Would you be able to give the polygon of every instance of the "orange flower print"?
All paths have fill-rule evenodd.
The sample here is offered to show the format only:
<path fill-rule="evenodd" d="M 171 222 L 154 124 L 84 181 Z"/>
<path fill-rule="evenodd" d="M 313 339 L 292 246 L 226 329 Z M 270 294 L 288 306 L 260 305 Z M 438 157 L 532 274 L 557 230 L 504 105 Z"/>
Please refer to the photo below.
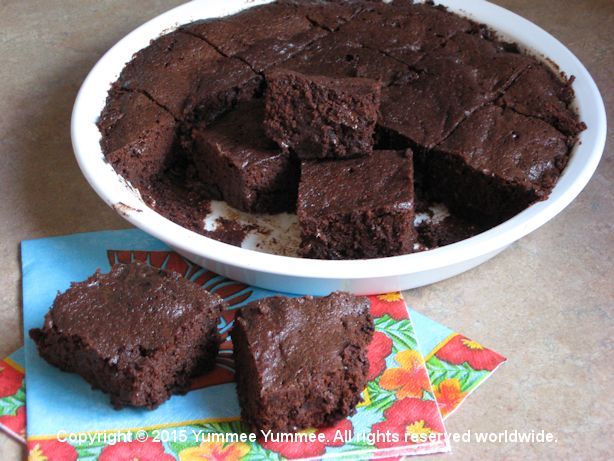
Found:
<path fill-rule="evenodd" d="M 370 296 L 369 298 L 371 302 L 371 313 L 374 318 L 382 317 L 387 314 L 392 318 L 398 320 L 408 319 L 409 318 L 405 302 L 401 294 L 396 292 L 392 293 L 374 296 Z"/>
<path fill-rule="evenodd" d="M 475 370 L 483 370 L 492 371 L 500 364 L 506 360 L 503 356 L 486 348 L 480 344 L 462 335 L 456 335 L 437 351 L 435 355 L 439 359 L 454 365 L 460 365 L 466 362 L 470 366 Z"/>
<path fill-rule="evenodd" d="M 434 393 L 442 415 L 445 416 L 449 414 L 462 402 L 467 393 L 461 392 L 461 386 L 459 380 L 455 378 L 442 380 L 434 389 Z"/>
<path fill-rule="evenodd" d="M 412 444 L 423 443 L 436 436 L 445 432 L 439 411 L 435 402 L 412 398 L 398 400 L 389 408 L 384 413 L 385 420 L 373 425 L 372 432 L 382 434 L 395 434 L 396 437 L 381 438 L 374 443 L 377 448 L 388 448 Z"/>
<path fill-rule="evenodd" d="M 400 366 L 400 368 L 390 368 L 385 371 L 380 379 L 379 385 L 384 389 L 395 391 L 397 398 L 402 399 L 409 397 L 422 397 L 423 389 L 429 389 L 429 381 L 422 357 L 419 352 L 412 350 L 406 350 L 400 352 L 395 355 L 395 360 Z"/>
<path fill-rule="evenodd" d="M 223 442 L 203 442 L 200 446 L 196 447 L 187 448 L 179 452 L 179 461 L 239 461 L 249 453 L 250 449 L 249 445 L 241 442 L 226 444 Z"/>

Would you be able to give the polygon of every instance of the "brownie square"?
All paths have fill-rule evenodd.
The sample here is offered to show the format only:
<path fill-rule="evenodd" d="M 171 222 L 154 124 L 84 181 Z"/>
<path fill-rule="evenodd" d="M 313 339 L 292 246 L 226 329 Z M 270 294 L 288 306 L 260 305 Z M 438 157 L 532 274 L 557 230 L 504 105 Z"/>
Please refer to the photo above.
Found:
<path fill-rule="evenodd" d="M 341 78 L 354 77 L 368 78 L 380 81 L 383 86 L 387 86 L 409 72 L 408 66 L 376 50 L 364 47 L 350 35 L 340 32 L 336 32 L 313 42 L 302 51 L 283 63 L 283 68 L 307 74 Z"/>
<path fill-rule="evenodd" d="M 175 120 L 171 115 L 142 93 L 125 91 L 113 87 L 108 96 L 106 105 L 97 123 L 102 135 L 101 146 L 107 160 L 115 170 L 136 187 L 147 185 L 151 179 L 164 170 L 172 158 L 172 151 L 175 140 Z"/>
<path fill-rule="evenodd" d="M 444 46 L 431 53 L 430 57 L 446 56 L 471 69 L 474 73 L 483 91 L 494 96 L 503 91 L 534 61 L 529 57 L 516 52 L 507 51 L 507 46 L 503 42 L 487 40 L 476 34 L 458 33 L 447 40 Z M 420 63 L 416 66 L 420 69 Z"/>
<path fill-rule="evenodd" d="M 414 202 L 412 152 L 408 150 L 404 152 L 394 151 L 374 151 L 370 157 L 325 162 L 307 161 L 302 162 L 297 212 L 301 234 L 300 254 L 305 257 L 320 259 L 357 259 L 393 256 L 412 252 L 416 236 L 414 229 Z"/>
<path fill-rule="evenodd" d="M 237 209 L 250 212 L 275 213 L 295 210 L 299 168 L 298 162 L 290 156 L 284 153 L 271 141 L 265 136 L 263 124 L 264 112 L 263 100 L 253 100 L 239 105 L 212 125 L 204 128 L 197 126 L 192 131 L 193 150 L 192 157 L 200 178 L 209 188 L 217 190 L 220 197 Z"/>
<path fill-rule="evenodd" d="M 412 65 L 416 63 L 428 53 L 444 45 L 451 36 L 458 32 L 468 32 L 478 28 L 477 24 L 465 18 L 452 14 L 443 8 L 414 4 L 410 1 L 396 1 L 391 4 L 381 4 L 376 8 L 372 8 L 360 13 L 351 21 L 341 26 L 340 31 L 353 37 L 363 45 L 383 52 L 407 64 Z"/>
<path fill-rule="evenodd" d="M 585 129 L 586 125 L 579 121 L 577 114 L 569 108 L 574 98 L 574 92 L 572 88 L 573 77 L 568 79 L 564 79 L 557 75 L 543 64 L 539 63 L 533 63 L 530 68 L 521 74 L 505 93 L 501 99 L 503 105 L 525 115 L 539 118 L 549 123 L 562 132 L 568 135 L 575 136 Z"/>
<path fill-rule="evenodd" d="M 362 11 L 368 9 L 374 8 L 378 6 L 378 1 L 344 0 L 345 1 L 328 0 L 288 0 L 285 2 L 294 4 L 299 7 L 298 11 L 303 14 L 313 23 L 326 30 L 331 31 L 337 30 L 339 26 L 349 21 Z"/>
<path fill-rule="evenodd" d="M 235 15 L 195 22 L 182 27 L 181 29 L 204 39 L 222 53 L 227 56 L 233 56 L 248 49 L 258 42 L 274 37 L 281 41 L 311 29 L 315 26 L 306 17 L 299 13 L 295 4 L 275 2 L 270 4 L 253 7 L 242 11 Z"/>
<path fill-rule="evenodd" d="M 177 274 L 163 271 L 141 263 L 115 265 L 107 275 L 97 272 L 84 282 L 73 283 L 67 291 L 57 296 L 40 329 L 31 329 L 30 334 L 44 360 L 63 370 L 79 374 L 92 386 L 110 394 L 114 407 L 132 406 L 154 408 L 169 398 L 172 393 L 185 391 L 192 376 L 211 368 L 218 349 L 220 338 L 217 332 L 217 323 L 225 304 L 219 296 L 212 294 Z"/>
<path fill-rule="evenodd" d="M 237 53 L 235 56 L 250 65 L 253 70 L 261 73 L 274 66 L 283 65 L 284 62 L 300 52 L 311 43 L 322 37 L 327 35 L 326 30 L 315 27 L 286 38 L 270 37 L 259 41 L 242 51 Z"/>
<path fill-rule="evenodd" d="M 243 101 L 251 100 L 256 94 L 260 93 L 263 80 L 261 76 L 255 73 L 249 66 L 238 59 L 232 58 L 221 58 L 211 62 L 211 65 L 201 69 L 198 75 L 198 82 L 186 100 L 184 112 L 187 124 L 196 123 L 203 125 L 208 125 Z"/>
<path fill-rule="evenodd" d="M 535 201 L 545 199 L 555 184 L 568 159 L 567 137 L 545 122 L 494 105 L 490 105 L 477 111 L 466 119 L 447 139 L 425 154 L 426 162 L 425 180 L 432 193 L 447 204 L 458 215 L 497 223 L 509 218 L 526 208 Z"/>
<path fill-rule="evenodd" d="M 368 298 L 337 292 L 326 297 L 316 298 L 309 296 L 300 298 L 272 297 L 252 302 L 238 312 L 232 334 L 236 368 L 237 389 L 243 421 L 254 431 L 292 432 L 311 427 L 327 426 L 352 414 L 367 383 L 368 363 L 367 348 L 372 338 L 374 328 Z"/>
<path fill-rule="evenodd" d="M 150 45 L 138 52 L 126 66 L 120 75 L 118 83 L 122 88 L 144 92 L 177 118 L 181 118 L 184 111 L 185 100 L 198 82 L 200 72 L 204 69 L 211 66 L 213 62 L 220 59 L 221 55 L 205 41 L 194 36 L 176 31 L 152 41 Z"/>
<path fill-rule="evenodd" d="M 274 141 L 283 149 L 296 153 L 300 159 L 321 158 L 343 158 L 370 155 L 373 147 L 373 135 L 380 105 L 381 83 L 371 79 L 355 78 L 340 79 L 321 76 L 312 76 L 292 71 L 278 69 L 267 74 L 267 84 L 264 125 L 267 136 Z"/>
<path fill-rule="evenodd" d="M 407 140 L 414 147 L 430 148 L 445 139 L 466 116 L 493 98 L 492 95 L 485 93 L 473 68 L 458 62 L 453 57 L 426 57 L 420 62 L 421 67 L 420 71 L 382 90 L 381 116 L 378 124 L 387 132 Z"/>

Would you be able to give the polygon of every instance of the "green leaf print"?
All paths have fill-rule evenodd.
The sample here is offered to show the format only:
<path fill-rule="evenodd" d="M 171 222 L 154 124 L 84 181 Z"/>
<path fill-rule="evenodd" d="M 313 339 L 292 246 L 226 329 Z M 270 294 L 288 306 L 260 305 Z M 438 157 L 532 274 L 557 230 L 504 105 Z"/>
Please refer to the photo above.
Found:
<path fill-rule="evenodd" d="M 417 349 L 417 343 L 414 334 L 413 327 L 409 319 L 395 320 L 387 314 L 385 316 L 375 319 L 375 329 L 385 334 L 393 340 L 393 352 L 396 353 L 402 350 L 413 349 Z"/>
<path fill-rule="evenodd" d="M 484 379 L 488 376 L 489 372 L 485 370 L 474 370 L 469 364 L 465 362 L 459 365 L 455 365 L 441 360 L 434 356 L 427 361 L 427 369 L 433 386 L 436 386 L 443 381 L 447 379 L 457 379 L 461 387 L 461 392 L 467 392 L 474 388 Z"/>
<path fill-rule="evenodd" d="M 384 389 L 379 386 L 379 378 L 377 381 L 373 381 L 368 384 L 366 391 L 368 392 L 370 401 L 368 405 L 364 408 L 371 411 L 382 412 L 389 408 L 393 404 L 396 399 L 395 392 Z"/>
<path fill-rule="evenodd" d="M 24 405 L 23 401 L 19 400 L 13 396 L 9 396 L 0 399 L 0 416 L 15 416 L 20 408 Z"/>

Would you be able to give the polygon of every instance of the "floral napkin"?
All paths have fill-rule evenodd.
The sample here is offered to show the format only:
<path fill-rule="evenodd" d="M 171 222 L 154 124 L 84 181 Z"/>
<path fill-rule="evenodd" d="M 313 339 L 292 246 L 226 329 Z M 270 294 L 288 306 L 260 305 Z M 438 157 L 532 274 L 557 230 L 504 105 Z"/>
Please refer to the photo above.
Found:
<path fill-rule="evenodd" d="M 30 459 L 65 460 L 195 460 L 199 459 L 240 460 L 315 459 L 332 457 L 359 459 L 390 458 L 449 451 L 443 420 L 504 361 L 503 357 L 409 309 L 399 293 L 369 296 L 377 330 L 369 349 L 369 382 L 356 414 L 330 428 L 304 431 L 303 435 L 313 434 L 317 442 L 281 439 L 252 441 L 239 439 L 238 434 L 248 434 L 240 419 L 233 379 L 232 345 L 228 336 L 236 309 L 253 300 L 277 294 L 227 279 L 193 264 L 170 250 L 161 242 L 137 230 L 81 234 L 22 242 L 24 318 L 25 331 L 40 325 L 57 292 L 65 290 L 71 281 L 84 279 L 98 268 L 108 270 L 111 264 L 136 260 L 177 272 L 225 298 L 231 307 L 224 314 L 219 327 L 225 338 L 213 372 L 194 379 L 190 392 L 183 396 L 175 396 L 156 410 L 128 409 L 116 411 L 108 404 L 108 396 L 92 389 L 77 375 L 60 372 L 41 360 L 27 334 L 25 347 L 0 363 L 0 427 L 21 440 L 27 440 Z M 24 380 L 24 363 L 28 371 Z"/>

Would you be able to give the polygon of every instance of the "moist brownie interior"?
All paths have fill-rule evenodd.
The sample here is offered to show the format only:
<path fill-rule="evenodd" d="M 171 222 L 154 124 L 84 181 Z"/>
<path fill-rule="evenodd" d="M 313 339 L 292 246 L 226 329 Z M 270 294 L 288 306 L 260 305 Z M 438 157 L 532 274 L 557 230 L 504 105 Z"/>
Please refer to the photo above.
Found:
<path fill-rule="evenodd" d="M 376 150 L 402 150 L 410 148 L 414 151 L 414 188 L 416 204 L 444 203 L 452 214 L 437 229 L 416 222 L 420 249 L 446 244 L 476 234 L 503 221 L 549 195 L 568 160 L 579 133 L 586 128 L 573 109 L 573 77 L 562 76 L 537 59 L 521 52 L 518 46 L 499 39 L 495 31 L 429 2 L 352 0 L 342 1 L 313 0 L 301 1 L 285 0 L 250 8 L 232 16 L 196 21 L 158 38 L 134 56 L 112 88 L 99 121 L 104 155 L 116 170 L 137 188 L 146 202 L 158 212 L 185 227 L 204 234 L 203 222 L 209 199 L 224 199 L 234 207 L 252 212 L 271 213 L 295 210 L 298 185 L 298 161 L 291 154 L 282 161 L 264 138 L 262 121 L 248 108 L 262 106 L 267 75 L 281 68 L 323 78 L 369 78 L 381 83 L 381 104 L 375 132 Z M 250 149 L 260 152 L 263 162 L 239 161 Z"/>

